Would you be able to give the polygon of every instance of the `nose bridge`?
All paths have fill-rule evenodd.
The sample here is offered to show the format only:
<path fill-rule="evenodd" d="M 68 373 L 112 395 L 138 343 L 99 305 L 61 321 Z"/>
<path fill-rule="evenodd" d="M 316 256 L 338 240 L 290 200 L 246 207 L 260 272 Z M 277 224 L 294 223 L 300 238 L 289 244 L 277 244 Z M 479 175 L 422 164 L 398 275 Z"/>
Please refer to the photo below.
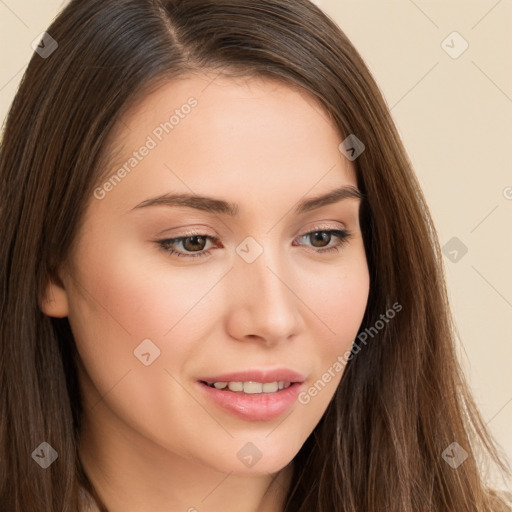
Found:
<path fill-rule="evenodd" d="M 281 284 L 269 268 L 279 269 L 280 265 L 279 260 L 282 260 L 282 256 L 278 255 L 276 250 L 271 247 L 272 241 L 270 237 L 262 238 L 258 241 L 252 237 L 248 237 L 236 248 L 237 256 L 235 266 L 242 280 L 248 286 L 244 286 L 247 292 L 251 290 L 260 295 L 260 297 L 274 295 Z"/>
<path fill-rule="evenodd" d="M 275 250 L 272 252 L 269 248 L 269 244 L 267 243 L 264 250 L 254 261 L 249 262 L 245 260 L 237 262 L 240 269 L 240 271 L 243 276 L 243 280 L 250 284 L 249 288 L 260 294 L 260 297 L 273 298 L 283 297 L 282 282 L 277 278 L 281 274 L 280 270 L 283 266 L 281 262 L 283 258 L 282 255 L 277 255 Z"/>
<path fill-rule="evenodd" d="M 247 237 L 236 249 L 237 253 L 233 277 L 235 281 L 233 301 L 233 312 L 235 323 L 239 321 L 245 326 L 243 335 L 253 335 L 270 339 L 287 338 L 296 332 L 298 319 L 297 300 L 290 288 L 294 289 L 292 283 L 286 283 L 291 280 L 285 257 L 269 236 L 257 241 L 252 237 Z"/>

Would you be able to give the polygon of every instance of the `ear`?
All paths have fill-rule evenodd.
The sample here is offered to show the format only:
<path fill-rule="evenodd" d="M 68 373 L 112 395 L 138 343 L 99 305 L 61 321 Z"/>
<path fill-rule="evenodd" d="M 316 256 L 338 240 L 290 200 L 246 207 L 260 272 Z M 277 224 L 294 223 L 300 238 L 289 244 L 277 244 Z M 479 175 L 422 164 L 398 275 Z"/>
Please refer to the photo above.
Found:
<path fill-rule="evenodd" d="M 61 318 L 68 316 L 68 300 L 67 293 L 60 279 L 49 278 L 44 290 L 42 299 L 40 301 L 40 308 L 42 312 L 48 316 Z"/>

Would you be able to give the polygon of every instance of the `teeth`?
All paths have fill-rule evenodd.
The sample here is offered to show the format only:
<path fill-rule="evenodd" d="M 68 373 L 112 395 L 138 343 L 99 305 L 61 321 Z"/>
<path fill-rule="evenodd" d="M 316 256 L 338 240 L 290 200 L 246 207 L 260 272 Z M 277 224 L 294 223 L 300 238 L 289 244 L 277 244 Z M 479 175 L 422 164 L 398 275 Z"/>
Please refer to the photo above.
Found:
<path fill-rule="evenodd" d="M 265 392 L 274 392 L 278 391 L 278 382 L 274 382 L 270 383 L 266 383 L 262 384 L 262 391 Z M 245 391 L 245 387 L 244 385 L 244 389 Z"/>
<path fill-rule="evenodd" d="M 277 381 L 265 383 L 250 381 L 243 382 L 237 381 L 226 382 L 224 381 L 220 381 L 212 384 L 208 384 L 209 386 L 220 390 L 227 389 L 234 392 L 242 392 L 250 394 L 273 393 L 288 388 L 292 383 L 285 381 Z"/>
<path fill-rule="evenodd" d="M 243 382 L 229 382 L 228 387 L 231 391 L 243 391 Z"/>

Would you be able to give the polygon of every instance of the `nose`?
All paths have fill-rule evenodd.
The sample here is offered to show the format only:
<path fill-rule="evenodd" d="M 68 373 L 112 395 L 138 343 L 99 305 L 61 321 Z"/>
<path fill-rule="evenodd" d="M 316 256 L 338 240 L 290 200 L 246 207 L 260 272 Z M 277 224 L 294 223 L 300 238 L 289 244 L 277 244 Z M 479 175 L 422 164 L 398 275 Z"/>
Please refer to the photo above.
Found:
<path fill-rule="evenodd" d="M 300 306 L 302 302 L 296 291 L 298 281 L 293 274 L 293 270 L 284 260 L 284 256 L 270 251 L 267 247 L 253 262 L 249 263 L 241 257 L 236 256 L 234 267 L 227 277 L 228 294 L 227 329 L 232 337 L 241 341 L 255 340 L 259 343 L 265 342 L 269 346 L 288 340 L 297 335 L 302 327 L 302 318 L 300 312 Z"/>

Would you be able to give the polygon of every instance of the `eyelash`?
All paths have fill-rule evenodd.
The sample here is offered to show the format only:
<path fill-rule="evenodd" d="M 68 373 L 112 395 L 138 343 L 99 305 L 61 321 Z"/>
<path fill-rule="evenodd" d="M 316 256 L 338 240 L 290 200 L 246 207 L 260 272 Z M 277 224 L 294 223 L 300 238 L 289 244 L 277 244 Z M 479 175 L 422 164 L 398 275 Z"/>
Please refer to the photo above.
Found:
<path fill-rule="evenodd" d="M 169 254 L 188 258 L 203 257 L 209 255 L 211 251 L 211 247 L 208 251 L 198 251 L 194 253 L 186 253 L 172 249 L 172 244 L 186 240 L 188 238 L 198 236 L 218 242 L 218 238 L 197 232 L 190 232 L 183 236 L 158 241 L 157 244 Z M 317 227 L 300 236 L 299 239 L 317 233 L 328 233 L 335 236 L 338 240 L 338 243 L 334 246 L 326 248 L 314 249 L 313 252 L 324 254 L 333 252 L 334 251 L 339 252 L 339 249 L 351 238 L 352 234 L 347 229 L 326 229 L 319 227 Z"/>

